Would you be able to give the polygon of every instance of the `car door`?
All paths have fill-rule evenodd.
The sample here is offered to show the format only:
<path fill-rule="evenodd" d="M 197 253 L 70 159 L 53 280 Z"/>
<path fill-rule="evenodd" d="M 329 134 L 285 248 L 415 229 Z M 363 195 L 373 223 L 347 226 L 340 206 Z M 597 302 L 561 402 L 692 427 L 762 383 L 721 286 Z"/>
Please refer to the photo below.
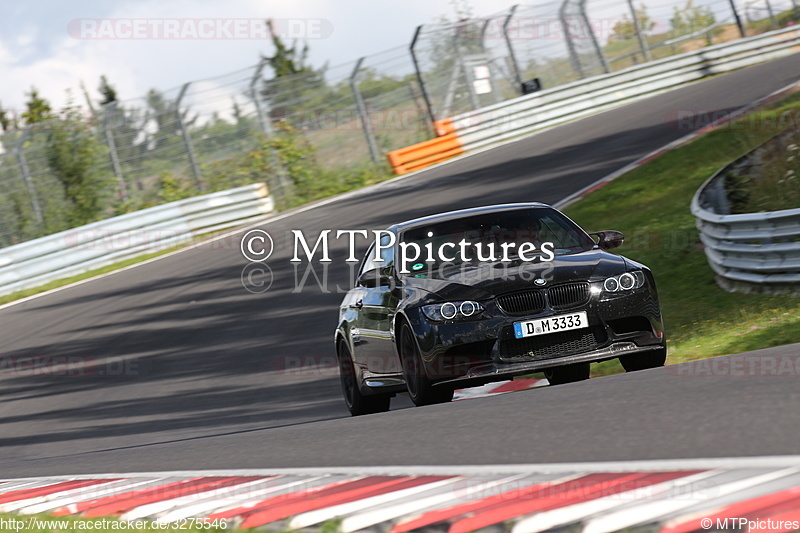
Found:
<path fill-rule="evenodd" d="M 372 373 L 393 373 L 402 371 L 395 353 L 392 338 L 392 324 L 399 301 L 399 291 L 394 283 L 390 284 L 375 283 L 375 286 L 359 287 L 356 303 L 358 313 L 357 324 L 359 342 L 356 346 L 356 360 Z M 374 246 L 367 255 L 359 275 L 378 269 L 384 274 L 392 274 L 394 267 L 394 250 L 383 250 L 383 262 L 376 261 Z M 389 241 L 385 240 L 381 243 L 384 245 Z M 385 235 L 382 239 L 389 239 Z"/>

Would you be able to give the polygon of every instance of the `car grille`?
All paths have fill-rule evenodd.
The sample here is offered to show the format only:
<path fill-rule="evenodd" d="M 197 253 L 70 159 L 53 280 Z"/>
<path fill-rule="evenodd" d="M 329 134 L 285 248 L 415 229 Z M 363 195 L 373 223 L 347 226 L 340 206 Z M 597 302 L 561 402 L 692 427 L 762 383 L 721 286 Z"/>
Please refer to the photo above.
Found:
<path fill-rule="evenodd" d="M 544 310 L 544 291 L 548 293 L 550 305 L 553 309 L 565 309 L 584 304 L 590 299 L 589 282 L 576 282 L 556 286 L 541 290 L 535 289 L 505 294 L 497 297 L 496 302 L 503 312 L 509 315 L 529 315 L 538 313 Z"/>
<path fill-rule="evenodd" d="M 544 300 L 542 291 L 538 290 L 530 290 L 506 294 L 497 297 L 496 302 L 503 312 L 509 315 L 526 315 L 540 313 L 544 308 Z"/>
<path fill-rule="evenodd" d="M 499 343 L 499 351 L 500 359 L 505 362 L 546 360 L 590 351 L 597 348 L 607 340 L 607 336 L 603 327 L 595 326 L 590 328 L 529 337 L 519 339 L 513 338 L 513 331 L 509 331 Z"/>
<path fill-rule="evenodd" d="M 548 289 L 548 295 L 551 307 L 555 309 L 563 309 L 583 304 L 587 302 L 590 296 L 589 283 L 585 282 L 578 282 L 555 286 Z"/>

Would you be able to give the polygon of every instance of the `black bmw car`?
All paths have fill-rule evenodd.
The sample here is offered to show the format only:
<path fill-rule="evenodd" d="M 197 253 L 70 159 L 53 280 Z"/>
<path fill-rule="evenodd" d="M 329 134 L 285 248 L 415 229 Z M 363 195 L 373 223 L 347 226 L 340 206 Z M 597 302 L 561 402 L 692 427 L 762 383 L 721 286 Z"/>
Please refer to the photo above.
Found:
<path fill-rule="evenodd" d="M 608 251 L 623 244 L 623 235 L 616 231 L 601 231 L 589 234 L 558 210 L 544 204 L 530 203 L 483 207 L 435 215 L 393 225 L 370 248 L 362 262 L 354 288 L 347 293 L 341 305 L 335 339 L 344 399 L 353 416 L 389 410 L 391 396 L 406 391 L 417 406 L 451 401 L 455 389 L 542 371 L 552 385 L 589 379 L 590 363 L 618 358 L 627 372 L 664 365 L 666 357 L 666 340 L 654 278 L 647 266 Z"/>

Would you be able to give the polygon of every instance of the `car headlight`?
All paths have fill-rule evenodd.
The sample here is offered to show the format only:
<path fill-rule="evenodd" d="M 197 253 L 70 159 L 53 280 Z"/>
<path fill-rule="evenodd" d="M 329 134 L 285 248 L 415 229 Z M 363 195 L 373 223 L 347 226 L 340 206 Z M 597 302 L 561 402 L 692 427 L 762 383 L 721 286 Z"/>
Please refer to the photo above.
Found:
<path fill-rule="evenodd" d="M 603 283 L 603 293 L 616 293 L 634 290 L 642 287 L 645 283 L 645 277 L 643 271 L 634 271 L 607 278 Z"/>
<path fill-rule="evenodd" d="M 473 317 L 483 311 L 482 305 L 475 301 L 459 301 L 455 302 L 447 302 L 421 306 L 424 315 L 432 321 L 461 320 Z"/>

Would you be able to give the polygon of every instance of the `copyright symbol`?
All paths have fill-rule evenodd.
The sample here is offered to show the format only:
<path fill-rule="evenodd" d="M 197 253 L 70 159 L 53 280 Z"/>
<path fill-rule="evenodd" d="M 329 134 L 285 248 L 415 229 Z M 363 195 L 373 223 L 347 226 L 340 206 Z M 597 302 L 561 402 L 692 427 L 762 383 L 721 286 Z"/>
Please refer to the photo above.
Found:
<path fill-rule="evenodd" d="M 261 294 L 269 290 L 273 282 L 273 275 L 272 271 L 268 265 L 259 263 L 250 263 L 244 267 L 240 276 L 242 286 L 249 292 L 253 294 Z"/>
<path fill-rule="evenodd" d="M 273 251 L 273 241 L 271 237 L 265 230 L 255 229 L 246 233 L 243 237 L 240 244 L 240 249 L 243 256 L 250 262 L 262 262 L 269 258 Z"/>
<path fill-rule="evenodd" d="M 713 523 L 712 519 L 708 518 L 702 518 L 700 522 L 702 529 L 710 529 L 713 525 Z"/>

